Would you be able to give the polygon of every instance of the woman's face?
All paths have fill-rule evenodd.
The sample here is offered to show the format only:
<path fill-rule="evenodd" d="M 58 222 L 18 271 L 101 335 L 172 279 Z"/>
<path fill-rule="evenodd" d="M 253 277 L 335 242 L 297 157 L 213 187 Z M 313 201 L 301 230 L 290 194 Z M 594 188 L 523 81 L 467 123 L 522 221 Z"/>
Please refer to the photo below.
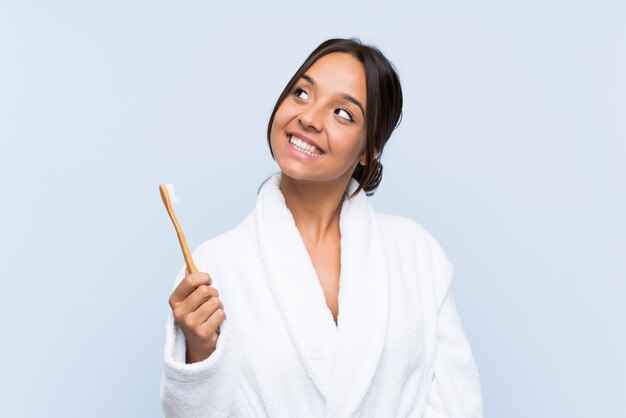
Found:
<path fill-rule="evenodd" d="M 301 180 L 329 181 L 338 180 L 348 182 L 358 162 L 365 163 L 366 127 L 365 118 L 366 104 L 366 83 L 364 65 L 348 53 L 334 52 L 320 58 L 308 69 L 276 111 L 270 134 L 270 140 L 274 156 L 284 175 Z M 292 145 L 292 136 L 302 138 Z"/>

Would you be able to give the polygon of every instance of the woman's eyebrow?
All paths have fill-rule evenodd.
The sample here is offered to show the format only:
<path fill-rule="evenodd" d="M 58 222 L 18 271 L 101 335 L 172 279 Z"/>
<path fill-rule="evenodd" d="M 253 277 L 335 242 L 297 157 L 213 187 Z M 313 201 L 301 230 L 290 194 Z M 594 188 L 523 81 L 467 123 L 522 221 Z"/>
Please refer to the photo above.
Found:
<path fill-rule="evenodd" d="M 365 117 L 365 112 L 363 107 L 361 103 L 356 99 L 352 96 L 347 93 L 343 92 L 340 92 L 339 95 L 344 99 L 358 106 L 360 109 L 364 117 Z M 311 85 L 316 86 L 315 82 L 309 75 L 305 74 L 300 77 L 302 78 L 309 82 Z"/>

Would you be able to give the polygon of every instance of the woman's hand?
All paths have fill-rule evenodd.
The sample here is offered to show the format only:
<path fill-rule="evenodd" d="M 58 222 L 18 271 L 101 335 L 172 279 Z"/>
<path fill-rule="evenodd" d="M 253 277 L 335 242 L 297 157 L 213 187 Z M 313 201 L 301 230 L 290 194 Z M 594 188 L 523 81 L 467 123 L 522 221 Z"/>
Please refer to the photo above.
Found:
<path fill-rule="evenodd" d="M 217 329 L 226 318 L 223 305 L 219 298 L 219 291 L 211 286 L 212 280 L 207 272 L 199 272 L 190 275 L 186 269 L 186 275 L 173 292 L 169 299 L 169 304 L 172 309 L 174 317 L 185 335 L 187 345 L 186 364 L 202 361 L 207 358 L 215 351 L 218 338 Z"/>

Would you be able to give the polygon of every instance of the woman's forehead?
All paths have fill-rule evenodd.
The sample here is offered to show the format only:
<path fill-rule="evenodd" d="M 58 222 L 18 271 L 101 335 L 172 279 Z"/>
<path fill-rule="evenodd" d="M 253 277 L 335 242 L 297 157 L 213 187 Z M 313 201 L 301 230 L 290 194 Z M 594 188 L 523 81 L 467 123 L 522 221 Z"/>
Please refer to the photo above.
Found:
<path fill-rule="evenodd" d="M 326 55 L 318 59 L 304 74 L 302 78 L 317 88 L 328 90 L 332 93 L 346 93 L 351 96 L 353 96 L 365 106 L 366 92 L 366 85 L 365 70 L 363 64 L 351 55 L 346 53 L 335 52 Z"/>

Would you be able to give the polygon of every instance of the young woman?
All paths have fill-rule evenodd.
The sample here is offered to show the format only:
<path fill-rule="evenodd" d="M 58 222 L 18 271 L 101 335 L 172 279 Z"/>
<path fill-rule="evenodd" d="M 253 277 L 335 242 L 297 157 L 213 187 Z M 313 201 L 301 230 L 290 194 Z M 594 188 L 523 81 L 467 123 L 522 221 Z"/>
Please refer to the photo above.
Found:
<path fill-rule="evenodd" d="M 375 212 L 367 200 L 383 178 L 380 157 L 385 145 L 401 118 L 402 93 L 399 79 L 392 65 L 378 49 L 353 38 L 326 40 L 312 52 L 283 90 L 270 117 L 267 134 L 270 151 L 281 170 L 261 184 L 254 210 L 234 229 L 205 242 L 192 254 L 201 273 L 190 274 L 182 267 L 169 300 L 172 311 L 168 317 L 160 398 L 165 414 L 170 417 L 246 416 L 293 417 L 483 417 L 479 374 L 450 290 L 453 268 L 437 241 L 414 220 Z"/>

